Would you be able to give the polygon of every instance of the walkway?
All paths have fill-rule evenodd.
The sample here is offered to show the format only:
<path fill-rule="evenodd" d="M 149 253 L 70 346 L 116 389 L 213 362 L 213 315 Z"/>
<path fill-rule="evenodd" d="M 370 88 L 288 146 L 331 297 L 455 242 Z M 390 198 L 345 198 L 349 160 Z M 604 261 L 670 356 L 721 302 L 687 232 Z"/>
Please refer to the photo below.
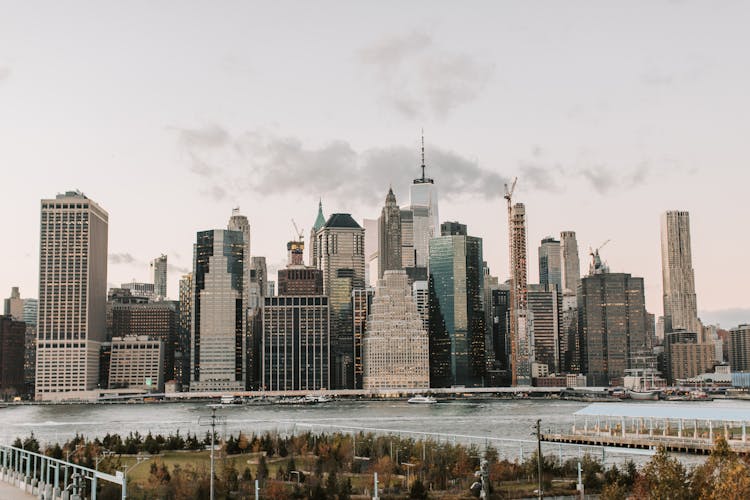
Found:
<path fill-rule="evenodd" d="M 32 495 L 27 493 L 22 490 L 7 483 L 3 481 L 0 481 L 0 497 L 4 500 L 26 500 L 36 498 Z"/>

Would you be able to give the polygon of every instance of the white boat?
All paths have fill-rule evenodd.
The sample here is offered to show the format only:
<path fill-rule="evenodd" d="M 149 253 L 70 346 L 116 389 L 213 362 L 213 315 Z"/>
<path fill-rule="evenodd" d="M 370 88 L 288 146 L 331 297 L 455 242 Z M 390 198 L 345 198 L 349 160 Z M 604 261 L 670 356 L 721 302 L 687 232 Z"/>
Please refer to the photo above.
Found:
<path fill-rule="evenodd" d="M 430 396 L 416 395 L 408 400 L 408 403 L 413 404 L 433 404 L 438 403 L 436 399 Z"/>
<path fill-rule="evenodd" d="M 627 392 L 632 400 L 642 400 L 657 401 L 659 398 L 659 392 L 661 391 L 655 390 L 631 390 Z"/>

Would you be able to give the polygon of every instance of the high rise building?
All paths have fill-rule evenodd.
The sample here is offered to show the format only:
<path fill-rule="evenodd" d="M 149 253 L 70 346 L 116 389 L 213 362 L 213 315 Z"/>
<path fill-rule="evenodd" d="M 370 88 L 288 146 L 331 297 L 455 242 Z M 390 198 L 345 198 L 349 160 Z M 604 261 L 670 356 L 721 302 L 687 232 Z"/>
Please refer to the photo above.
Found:
<path fill-rule="evenodd" d="M 546 365 L 549 373 L 562 373 L 561 356 L 564 360 L 564 346 L 568 343 L 561 333 L 562 319 L 562 296 L 557 285 L 551 283 L 546 285 L 530 285 L 527 293 L 528 307 L 528 320 L 530 335 L 534 343 L 534 361 L 539 364 Z"/>
<path fill-rule="evenodd" d="M 631 359 L 646 354 L 648 350 L 644 286 L 643 279 L 634 277 L 625 273 L 609 273 L 602 264 L 597 252 L 594 257 L 595 263 L 592 267 L 596 272 L 581 279 L 578 292 L 578 318 L 581 372 L 587 375 L 588 386 L 606 386 L 625 375 L 625 370 L 631 368 Z"/>
<path fill-rule="evenodd" d="M 123 337 L 114 337 L 111 343 L 110 366 L 108 377 L 108 384 L 110 389 L 123 388 L 136 388 L 153 392 L 163 392 L 165 379 L 164 370 L 165 363 L 164 356 L 164 344 L 162 340 L 148 336 L 127 336 Z"/>
<path fill-rule="evenodd" d="M 243 232 L 217 229 L 198 232 L 194 250 L 191 340 L 191 374 L 190 391 L 244 390 L 247 372 L 246 359 L 246 311 L 243 286 L 245 274 L 243 265 L 245 246 Z"/>
<path fill-rule="evenodd" d="M 252 269 L 250 265 L 251 257 L 251 230 L 248 218 L 240 213 L 239 207 L 233 209 L 226 228 L 231 231 L 238 231 L 242 233 L 244 245 L 243 258 L 243 297 L 244 307 L 249 308 L 251 288 L 250 286 Z M 243 315 L 247 312 L 243 310 Z"/>
<path fill-rule="evenodd" d="M 310 255 L 310 266 L 313 267 L 319 268 L 319 260 L 320 256 L 319 252 L 317 236 L 318 231 L 325 225 L 326 221 L 322 208 L 322 199 L 319 203 L 317 215 L 310 234 L 310 245 L 309 249 Z"/>
<path fill-rule="evenodd" d="M 676 385 L 682 380 L 689 379 L 706 372 L 714 366 L 714 348 L 713 344 L 699 342 L 700 333 L 681 331 L 667 333 L 664 342 L 664 353 L 667 376 L 670 383 Z"/>
<path fill-rule="evenodd" d="M 35 390 L 37 399 L 60 399 L 77 398 L 76 392 L 96 389 L 99 377 L 99 351 L 106 334 L 107 262 L 108 238 L 108 213 L 92 200 L 77 191 L 58 195 L 53 199 L 41 199 L 41 209 L 38 334 Z"/>
<path fill-rule="evenodd" d="M 429 273 L 431 383 L 433 387 L 450 386 L 477 386 L 482 383 L 485 372 L 485 335 L 483 303 L 483 259 L 481 238 L 467 236 L 465 230 L 463 234 L 447 234 L 430 240 Z"/>
<path fill-rule="evenodd" d="M 323 284 L 324 292 L 329 298 L 331 321 L 331 386 L 335 389 L 348 389 L 354 387 L 354 348 L 352 294 L 353 290 L 364 288 L 365 261 L 364 248 L 364 229 L 348 214 L 336 213 L 331 215 L 325 225 L 318 231 L 316 244 L 319 252 L 318 268 L 323 271 Z"/>
<path fill-rule="evenodd" d="M 296 295 L 298 296 L 305 295 L 323 295 L 323 280 L 322 271 L 314 268 L 305 266 L 303 261 L 304 249 L 304 242 L 302 240 L 288 242 L 287 246 L 288 252 L 288 263 L 286 268 L 278 271 L 278 296 Z"/>
<path fill-rule="evenodd" d="M 490 372 L 490 385 L 495 386 L 508 385 L 510 382 L 509 377 L 510 357 L 510 286 L 506 283 L 491 288 L 491 300 L 490 304 L 491 312 L 491 330 L 493 355 L 492 353 L 493 366 Z"/>
<path fill-rule="evenodd" d="M 19 288 L 17 287 L 12 287 L 11 296 L 4 301 L 4 314 L 11 317 L 17 321 L 22 321 L 26 324 L 24 358 L 24 364 L 25 394 L 33 396 L 34 392 L 36 360 L 36 348 L 37 332 L 36 327 L 38 311 L 38 300 L 33 298 L 21 298 Z"/>
<path fill-rule="evenodd" d="M 24 300 L 20 296 L 19 287 L 12 287 L 10 297 L 4 300 L 4 315 L 11 316 L 15 319 L 20 321 L 22 319 L 23 313 Z"/>
<path fill-rule="evenodd" d="M 379 281 L 374 296 L 363 342 L 363 389 L 429 388 L 429 338 L 415 304 L 406 271 L 401 270 L 387 270 Z"/>
<path fill-rule="evenodd" d="M 485 316 L 485 345 L 486 369 L 488 374 L 497 368 L 497 362 L 495 358 L 495 348 L 494 344 L 493 327 L 494 320 L 493 315 L 492 299 L 493 291 L 499 288 L 499 281 L 497 277 L 491 275 L 490 270 L 486 262 L 483 262 L 483 308 Z"/>
<path fill-rule="evenodd" d="M 246 357 L 248 376 L 246 385 L 248 389 L 258 389 L 261 385 L 261 363 L 262 321 L 262 313 L 265 297 L 269 296 L 268 292 L 269 284 L 266 260 L 264 256 L 255 256 L 250 258 L 250 286 L 247 323 L 248 327 L 247 352 Z"/>
<path fill-rule="evenodd" d="M 379 219 L 374 219 L 364 218 L 363 225 L 365 232 L 365 283 L 368 287 L 372 286 L 377 282 L 379 261 L 378 255 L 379 249 Z"/>
<path fill-rule="evenodd" d="M 510 207 L 510 197 L 508 197 L 509 205 L 509 225 L 511 304 L 510 311 L 511 319 L 510 323 L 511 367 L 511 385 L 531 385 L 531 363 L 534 357 L 533 348 L 528 329 L 527 292 L 527 274 L 526 217 L 525 206 L 520 202 Z"/>
<path fill-rule="evenodd" d="M 732 371 L 740 372 L 738 371 L 746 372 L 750 371 L 750 325 L 742 324 L 735 328 L 729 330 L 729 358 Z"/>
<path fill-rule="evenodd" d="M 425 331 L 429 332 L 429 290 L 428 281 L 425 280 L 413 281 L 412 288 L 413 296 L 417 309 L 417 311 L 422 319 Z"/>
<path fill-rule="evenodd" d="M 556 286 L 558 290 L 562 290 L 562 274 L 561 261 L 562 254 L 560 241 L 559 241 L 550 236 L 543 239 L 538 250 L 539 268 L 539 279 L 542 286 L 552 285 Z"/>
<path fill-rule="evenodd" d="M 416 257 L 414 243 L 414 213 L 409 209 L 401 209 L 400 213 L 401 227 L 401 232 L 402 248 L 401 252 L 402 258 L 402 268 L 404 269 L 416 267 Z"/>
<path fill-rule="evenodd" d="M 700 336 L 702 329 L 697 314 L 697 310 L 694 275 L 692 264 L 689 213 L 684 211 L 668 211 L 662 215 L 661 224 L 661 237 L 664 315 L 665 321 L 665 332 L 683 330 L 696 333 Z"/>
<path fill-rule="evenodd" d="M 576 234 L 574 231 L 562 231 L 560 237 L 560 260 L 561 280 L 563 292 L 571 295 L 575 295 L 578 287 L 578 282 L 580 279 L 580 264 Z"/>
<path fill-rule="evenodd" d="M 362 377 L 364 372 L 363 359 L 363 339 L 365 335 L 367 327 L 367 320 L 370 313 L 372 301 L 374 294 L 374 288 L 370 287 L 363 289 L 353 289 L 352 294 L 353 324 L 354 360 L 354 379 L 355 389 L 363 389 L 363 383 Z"/>
<path fill-rule="evenodd" d="M 167 255 L 163 254 L 151 261 L 150 266 L 154 288 L 154 293 L 157 298 L 163 299 L 167 298 Z"/>
<path fill-rule="evenodd" d="M 175 378 L 184 387 L 188 387 L 190 382 L 190 351 L 192 324 L 192 310 L 193 276 L 191 272 L 182 276 L 179 282 L 179 327 L 178 331 L 179 345 L 179 350 L 175 356 Z"/>
<path fill-rule="evenodd" d="M 429 243 L 432 237 L 436 237 L 440 234 L 438 210 L 438 198 L 433 179 L 425 177 L 425 168 L 424 139 L 422 135 L 421 161 L 421 177 L 413 180 L 410 191 L 410 205 L 409 209 L 412 213 L 412 222 L 413 246 L 415 254 L 415 267 L 429 268 Z"/>
<path fill-rule="evenodd" d="M 400 216 L 401 212 L 392 189 L 389 189 L 381 215 L 378 221 L 378 240 L 379 244 L 378 251 L 378 279 L 382 278 L 385 271 L 390 270 L 398 270 L 402 269 L 402 255 L 401 220 Z"/>
<path fill-rule="evenodd" d="M 0 320 L 0 399 L 24 394 L 26 389 L 24 375 L 24 351 L 26 326 L 24 322 L 16 320 L 10 315 L 1 315 Z"/>

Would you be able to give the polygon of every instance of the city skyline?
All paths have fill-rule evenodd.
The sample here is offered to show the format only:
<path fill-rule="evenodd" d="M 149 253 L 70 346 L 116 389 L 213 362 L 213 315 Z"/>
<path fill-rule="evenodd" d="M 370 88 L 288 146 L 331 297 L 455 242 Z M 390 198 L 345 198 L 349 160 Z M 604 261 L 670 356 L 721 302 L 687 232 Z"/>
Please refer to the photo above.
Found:
<path fill-rule="evenodd" d="M 441 221 L 461 220 L 484 240 L 485 260 L 502 281 L 507 278 L 507 234 L 502 196 L 502 181 L 520 176 L 515 198 L 527 207 L 529 262 L 537 262 L 536 248 L 543 237 L 573 229 L 577 234 L 583 268 L 587 249 L 612 238 L 603 256 L 613 270 L 644 277 L 648 310 L 660 316 L 662 298 L 658 218 L 666 210 L 690 211 L 696 290 L 701 317 L 707 324 L 717 321 L 705 310 L 743 309 L 732 319 L 720 320 L 727 329 L 747 320 L 750 311 L 742 287 L 750 271 L 720 264 L 741 259 L 749 238 L 735 227 L 745 214 L 735 207 L 748 177 L 738 118 L 749 103 L 742 90 L 750 80 L 748 68 L 731 63 L 743 56 L 736 37 L 747 6 L 737 5 L 716 9 L 690 4 L 644 3 L 645 16 L 623 9 L 585 6 L 577 3 L 557 13 L 566 23 L 535 25 L 536 14 L 520 6 L 488 7 L 481 16 L 444 3 L 407 6 L 394 23 L 363 24 L 362 8 L 378 19 L 395 13 L 395 7 L 340 7 L 345 45 L 300 29 L 302 17 L 323 28 L 328 21 L 303 5 L 274 38 L 286 40 L 262 51 L 251 44 L 265 31 L 254 25 L 246 7 L 228 8 L 237 16 L 178 11 L 172 39 L 162 36 L 160 27 L 175 13 L 165 8 L 138 6 L 128 10 L 71 3 L 73 28 L 56 24 L 54 8 L 43 16 L 16 5 L 0 21 L 3 43 L 0 58 L 0 154 L 8 195 L 0 202 L 16 244 L 0 250 L 2 258 L 14 264 L 0 275 L 0 291 L 19 285 L 23 297 L 34 297 L 37 289 L 39 199 L 79 187 L 110 214 L 109 284 L 149 280 L 148 261 L 163 253 L 169 256 L 169 291 L 176 299 L 177 281 L 191 266 L 191 249 L 197 230 L 223 227 L 227 216 L 238 204 L 253 229 L 253 254 L 268 258 L 270 277 L 285 264 L 283 245 L 293 234 L 288 221 L 292 217 L 308 232 L 320 197 L 326 213 L 351 212 L 357 222 L 378 216 L 383 195 L 391 183 L 398 200 L 407 200 L 410 181 L 419 176 L 419 129 L 425 127 L 427 176 L 433 178 L 440 198 Z M 155 49 L 152 55 L 117 27 L 145 14 L 154 24 L 139 28 Z M 235 176 L 244 160 L 226 155 L 239 147 L 264 160 L 250 169 L 258 183 Z M 564 36 L 578 30 L 589 33 L 599 24 L 614 32 L 605 47 L 595 47 L 590 36 Z M 198 23 L 206 23 L 209 36 L 201 50 L 190 52 L 189 32 Z M 293 71 L 310 76 L 308 94 L 280 85 Z M 50 36 L 23 44 L 23 27 L 33 21 Z M 282 164 L 303 189 L 283 187 L 276 172 Z M 204 85 L 189 84 L 198 65 L 215 73 Z M 558 40 L 571 65 L 560 68 L 550 44 Z M 498 18 L 507 49 L 487 40 Z M 326 186 L 330 173 L 352 173 L 340 186 Z M 206 173 L 221 162 L 227 164 L 226 181 Z M 158 67 L 167 49 L 177 54 L 168 70 Z M 285 14 L 285 7 L 261 7 L 271 20 Z M 281 69 L 278 62 L 290 57 L 299 63 L 294 69 Z M 670 20 L 672 39 L 664 39 L 659 24 Z M 54 64 L 45 53 L 65 41 Z M 555 69 L 560 84 L 551 89 L 547 72 Z M 529 266 L 529 283 L 538 282 L 536 266 Z M 446 87 L 430 86 L 432 70 Z M 403 73 L 407 66 L 416 67 L 415 77 Z M 403 96 L 393 93 L 403 77 Z M 638 26 L 639 40 L 628 36 Z M 96 35 L 97 50 L 87 42 Z M 332 97 L 328 85 L 341 90 Z"/>

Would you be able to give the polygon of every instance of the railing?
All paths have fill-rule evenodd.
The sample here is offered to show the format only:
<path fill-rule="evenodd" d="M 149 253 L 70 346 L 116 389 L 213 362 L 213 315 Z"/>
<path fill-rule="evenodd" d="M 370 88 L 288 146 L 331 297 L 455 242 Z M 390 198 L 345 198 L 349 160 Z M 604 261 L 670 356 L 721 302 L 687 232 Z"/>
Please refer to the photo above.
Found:
<path fill-rule="evenodd" d="M 126 478 L 125 473 L 118 471 L 115 476 L 76 464 L 19 448 L 4 445 L 0 445 L 0 480 L 13 485 L 30 494 L 48 500 L 80 500 L 87 499 L 96 500 L 98 481 L 101 480 L 120 485 L 122 492 L 122 499 L 126 499 Z"/>

